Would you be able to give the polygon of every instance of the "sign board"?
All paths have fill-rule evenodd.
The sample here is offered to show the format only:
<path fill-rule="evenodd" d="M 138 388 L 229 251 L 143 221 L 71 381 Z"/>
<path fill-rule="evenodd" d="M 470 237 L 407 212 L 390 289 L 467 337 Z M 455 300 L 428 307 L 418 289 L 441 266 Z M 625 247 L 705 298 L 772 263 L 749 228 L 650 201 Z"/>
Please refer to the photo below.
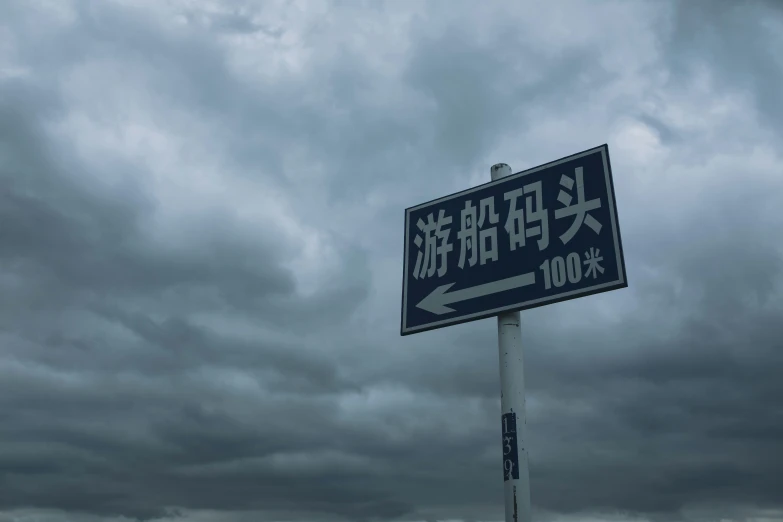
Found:
<path fill-rule="evenodd" d="M 615 201 L 608 145 L 598 147 L 461 192 L 406 209 L 401 334 L 406 335 L 488 317 L 504 312 L 522 310 L 597 293 L 627 287 L 624 261 Z"/>

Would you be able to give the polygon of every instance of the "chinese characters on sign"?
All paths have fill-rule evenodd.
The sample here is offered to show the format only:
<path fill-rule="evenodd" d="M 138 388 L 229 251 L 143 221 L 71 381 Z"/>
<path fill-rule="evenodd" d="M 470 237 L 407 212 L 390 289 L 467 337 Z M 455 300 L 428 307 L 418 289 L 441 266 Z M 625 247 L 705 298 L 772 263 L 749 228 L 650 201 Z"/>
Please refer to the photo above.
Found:
<path fill-rule="evenodd" d="M 488 316 L 512 309 L 522 309 L 626 286 L 607 147 L 603 146 L 547 165 L 509 176 L 489 184 L 406 210 L 406 240 L 402 332 L 406 334 Z"/>
<path fill-rule="evenodd" d="M 440 278 L 447 273 L 447 255 L 453 248 L 448 239 L 450 230 L 442 228 L 451 224 L 451 217 L 445 217 L 442 209 L 437 220 L 433 221 L 433 214 L 429 214 L 427 224 L 419 219 L 417 226 L 420 232 L 424 234 L 425 240 L 417 234 L 414 241 L 417 248 L 422 248 L 422 241 L 424 244 L 424 253 L 419 249 L 413 276 L 417 278 L 432 277 L 437 273 Z"/>
<path fill-rule="evenodd" d="M 459 246 L 458 268 L 472 267 L 479 261 L 481 265 L 498 260 L 498 215 L 495 211 L 495 198 L 491 196 L 480 200 L 477 219 L 477 207 L 468 199 L 460 214 L 459 229 L 456 235 Z M 503 228 L 507 234 L 510 252 L 526 246 L 526 239 L 537 237 L 538 251 L 545 251 L 549 245 L 549 210 L 542 205 L 540 181 L 503 193 L 503 199 L 509 203 L 509 212 Z M 424 237 L 416 235 L 413 242 L 418 250 L 413 278 L 442 277 L 448 274 L 448 253 L 455 249 L 450 239 L 452 218 L 441 209 L 436 220 L 431 212 L 427 217 L 427 223 L 420 218 L 416 226 Z M 585 201 L 582 167 L 575 169 L 577 202 L 572 204 L 573 197 L 561 189 L 557 199 L 563 206 L 553 211 L 555 219 L 571 219 L 569 228 L 558 238 L 564 244 L 568 244 L 584 224 L 596 234 L 600 233 L 603 225 L 588 212 L 602 206 L 599 198 Z M 564 174 L 559 184 L 568 189 L 574 188 L 574 180 Z M 520 208 L 518 198 L 531 193 L 525 199 L 524 207 Z M 585 265 L 591 259 L 586 253 Z M 527 226 L 536 222 L 537 226 Z M 597 277 L 594 269 L 592 277 Z"/>

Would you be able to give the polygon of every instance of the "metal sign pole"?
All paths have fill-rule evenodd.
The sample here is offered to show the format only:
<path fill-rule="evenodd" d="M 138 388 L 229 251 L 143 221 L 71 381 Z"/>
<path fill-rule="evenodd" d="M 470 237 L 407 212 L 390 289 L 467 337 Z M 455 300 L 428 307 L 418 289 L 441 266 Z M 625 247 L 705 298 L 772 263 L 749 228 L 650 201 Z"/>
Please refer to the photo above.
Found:
<path fill-rule="evenodd" d="M 497 315 L 501 394 L 501 411 L 504 479 L 505 511 L 505 522 L 531 522 L 531 513 L 528 456 L 526 444 L 526 422 L 523 353 L 521 339 L 520 312 L 510 312 Z M 491 177 L 493 181 L 512 174 L 510 166 L 506 164 L 496 164 L 491 169 Z"/>

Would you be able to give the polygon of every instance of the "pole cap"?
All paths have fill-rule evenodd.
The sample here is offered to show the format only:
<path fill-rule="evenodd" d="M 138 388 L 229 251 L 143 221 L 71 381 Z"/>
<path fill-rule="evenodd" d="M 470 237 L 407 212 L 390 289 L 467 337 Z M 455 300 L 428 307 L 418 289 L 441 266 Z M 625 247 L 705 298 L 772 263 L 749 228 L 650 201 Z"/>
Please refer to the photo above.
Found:
<path fill-rule="evenodd" d="M 493 181 L 512 174 L 511 167 L 507 164 L 503 163 L 499 163 L 491 166 L 491 178 Z"/>

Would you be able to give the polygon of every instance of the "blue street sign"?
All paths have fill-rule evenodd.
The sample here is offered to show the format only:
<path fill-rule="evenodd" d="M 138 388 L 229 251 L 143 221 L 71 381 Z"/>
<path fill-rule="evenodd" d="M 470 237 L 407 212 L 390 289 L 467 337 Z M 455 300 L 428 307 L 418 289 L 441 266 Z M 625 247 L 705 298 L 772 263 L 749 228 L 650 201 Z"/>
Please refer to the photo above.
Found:
<path fill-rule="evenodd" d="M 626 275 L 607 144 L 455 194 L 406 209 L 401 334 L 406 335 L 497 315 L 502 312 L 526 309 L 606 291 L 627 287 Z"/>

